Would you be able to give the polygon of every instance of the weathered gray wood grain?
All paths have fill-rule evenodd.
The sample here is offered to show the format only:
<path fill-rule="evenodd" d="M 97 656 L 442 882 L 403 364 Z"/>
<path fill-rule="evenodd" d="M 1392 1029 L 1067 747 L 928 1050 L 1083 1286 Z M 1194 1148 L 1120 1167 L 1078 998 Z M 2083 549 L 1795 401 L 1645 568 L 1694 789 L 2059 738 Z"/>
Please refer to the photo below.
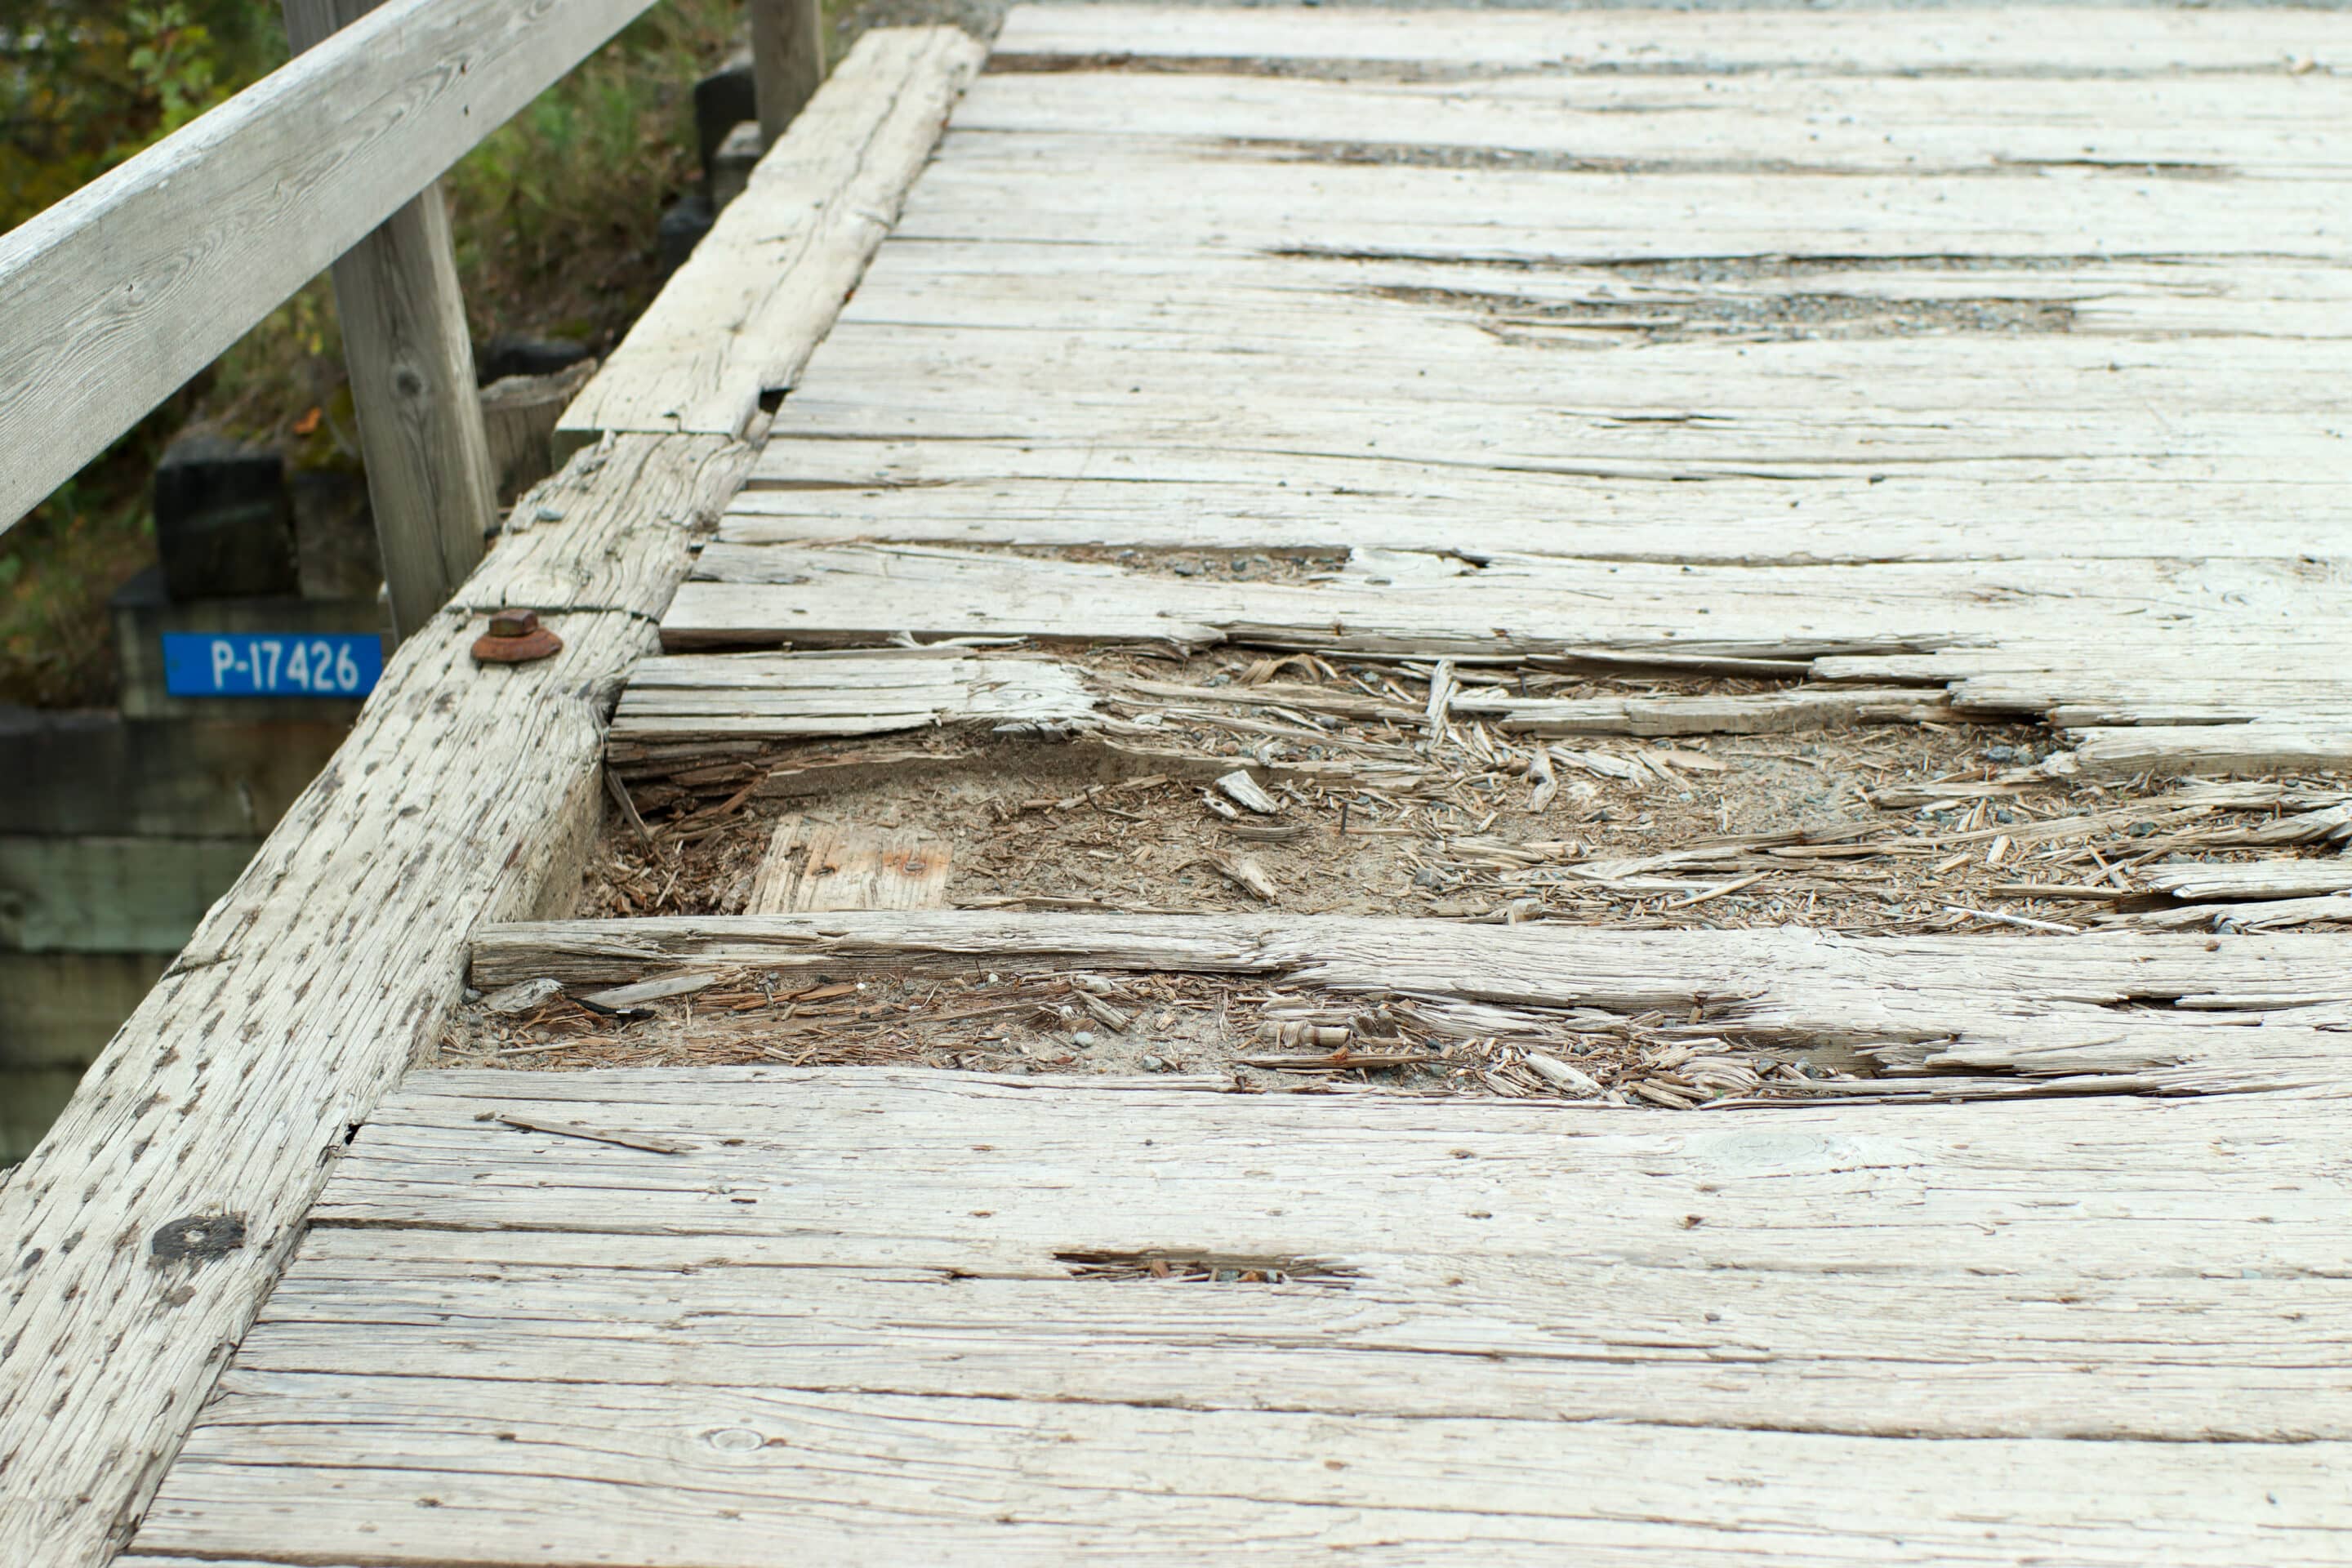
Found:
<path fill-rule="evenodd" d="M 1069 62 L 1180 61 L 1239 62 L 1239 74 L 1250 74 L 1248 62 L 1338 62 L 1492 71 L 1505 77 L 1531 72 L 1736 75 L 1768 69 L 1826 77 L 1868 74 L 2177 77 L 2201 72 L 2255 72 L 2284 86 L 2300 59 L 2339 56 L 2352 39 L 2337 14 L 2161 11 L 2118 18 L 2113 9 L 2041 6 L 1950 12 L 1864 10 L 1812 15 L 1801 28 L 1775 12 L 1618 8 L 1559 11 L 1317 13 L 1307 9 L 1245 7 L 1217 11 L 1213 27 L 1192 7 L 1120 4 L 1082 6 L 1025 5 L 1013 9 L 994 46 L 1006 69 L 1033 56 L 1051 68 Z"/>
<path fill-rule="evenodd" d="M 329 1560 L 766 1564 L 779 1539 L 850 1561 L 1048 1561 L 1091 1542 L 1126 1561 L 1196 1560 L 1247 1541 L 1252 1560 L 1320 1561 L 1349 1542 L 1377 1562 L 1467 1552 L 1480 1561 L 1949 1563 L 2330 1562 L 2352 1522 L 2333 1473 L 2352 1423 L 2352 1367 L 2330 1281 L 2347 1267 L 2345 1173 L 2325 1159 L 2343 1101 L 2298 1096 L 2062 1099 L 1997 1107 L 1820 1108 L 1707 1117 L 1394 1099 L 1230 1095 L 1152 1080 L 1084 1085 L 889 1069 L 420 1073 L 362 1130 L 318 1211 L 315 1229 L 147 1520 L 141 1551 L 269 1557 L 292 1516 L 310 1554 Z M 1078 1278 L 1072 1256 L 1097 1252 L 1313 1259 L 1328 1277 L 1261 1285 Z M 498 1116 L 623 1128 L 687 1150 L 662 1154 L 513 1128 Z"/>

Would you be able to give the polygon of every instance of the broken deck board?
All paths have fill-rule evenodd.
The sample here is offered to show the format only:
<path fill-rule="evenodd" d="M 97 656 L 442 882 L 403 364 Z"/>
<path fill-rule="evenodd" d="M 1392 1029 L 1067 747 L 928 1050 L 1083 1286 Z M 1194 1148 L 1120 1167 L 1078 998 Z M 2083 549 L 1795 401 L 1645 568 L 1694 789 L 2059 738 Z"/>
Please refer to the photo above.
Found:
<path fill-rule="evenodd" d="M 917 546 L 846 543 L 709 547 L 662 624 L 668 647 L 880 641 L 903 633 L 1260 645 L 1395 655 L 1700 657 L 1806 661 L 1829 679 L 1944 686 L 1960 711 L 2050 718 L 2073 727 L 2221 726 L 2222 734 L 2193 740 L 2173 772 L 2335 765 L 2352 755 L 2352 626 L 2338 567 L 2303 561 L 2053 560 L 1748 568 L 1493 556 L 1476 566 L 1435 553 L 1357 552 L 1345 569 L 1309 582 L 1221 581 L 1152 574 L 1136 565 Z M 2292 638 L 2314 661 L 2290 673 L 2276 669 L 2276 649 Z M 2083 760 L 2107 775 L 2150 771 L 2106 764 L 2094 749 Z M 2271 747 L 2264 737 L 2290 724 L 2294 732 Z"/>
<path fill-rule="evenodd" d="M 1443 1545 L 1499 1561 L 1689 1562 L 1738 1531 L 1743 1561 L 1885 1561 L 2327 1562 L 2352 1521 L 2334 1477 L 2352 1413 L 2343 1311 L 2326 1282 L 2347 1268 L 2342 1173 L 2303 1158 L 2332 1137 L 2341 1101 L 2284 1097 L 1773 1112 L 1769 1125 L 1451 1103 L 1234 1096 L 1158 1083 L 1076 1088 L 919 1072 L 420 1074 L 352 1145 L 300 1256 L 145 1522 L 137 1552 L 271 1558 L 292 1514 L 314 1559 L 771 1563 L 776 1540 L 867 1561 L 1056 1560 L 1082 1542 L 1149 1562 L 1250 1542 L 1253 1558 L 1318 1562 L 1344 1544 L 1411 1559 Z M 1284 1286 L 1087 1275 L 1090 1258 L 1286 1259 L 1300 1275 Z M 616 1147 L 483 1121 L 495 1113 L 611 1124 L 690 1146 L 682 1155 Z"/>
<path fill-rule="evenodd" d="M 1349 993 L 1437 997 L 1515 1007 L 1688 1017 L 1667 1036 L 1778 1042 L 1854 1054 L 1887 1075 L 1878 1080 L 1823 1086 L 1823 1093 L 1968 1097 L 2073 1091 L 2200 1092 L 2352 1086 L 2352 983 L 2344 978 L 2345 940 L 2321 935 L 2243 939 L 2119 934 L 2048 938 L 1849 938 L 1805 930 L 1623 931 L 1537 924 L 1501 928 L 1333 917 L 1066 914 L 938 910 L 792 919 L 751 916 L 574 921 L 485 928 L 474 943 L 473 984 L 486 990 L 545 976 L 573 985 L 628 984 L 677 971 L 745 966 L 816 973 L 837 967 L 1163 970 L 1253 975 Z"/>
<path fill-rule="evenodd" d="M 938 648 L 844 651 L 836 654 L 686 656 L 646 660 L 635 669 L 615 716 L 611 761 L 625 766 L 707 742 L 869 734 L 949 725 L 1055 725 L 1085 718 L 1094 706 L 1081 675 L 1070 666 L 1032 657 L 997 657 Z"/>

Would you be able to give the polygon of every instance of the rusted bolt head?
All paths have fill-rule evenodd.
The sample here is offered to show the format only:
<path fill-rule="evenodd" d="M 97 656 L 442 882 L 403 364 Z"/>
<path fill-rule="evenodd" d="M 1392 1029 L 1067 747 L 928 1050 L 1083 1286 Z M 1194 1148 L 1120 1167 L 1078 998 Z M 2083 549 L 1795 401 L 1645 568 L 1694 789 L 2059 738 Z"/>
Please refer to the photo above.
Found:
<path fill-rule="evenodd" d="M 478 661 L 513 664 L 534 661 L 559 652 L 563 645 L 555 633 L 541 626 L 536 613 L 526 610 L 500 612 L 491 617 L 487 632 L 476 640 L 471 651 Z"/>

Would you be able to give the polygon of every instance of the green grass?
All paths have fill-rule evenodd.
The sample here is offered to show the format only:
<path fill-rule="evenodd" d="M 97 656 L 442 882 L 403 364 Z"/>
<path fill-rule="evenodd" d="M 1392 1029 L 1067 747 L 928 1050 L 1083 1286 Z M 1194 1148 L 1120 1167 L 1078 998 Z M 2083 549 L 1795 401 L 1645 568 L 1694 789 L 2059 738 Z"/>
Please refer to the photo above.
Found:
<path fill-rule="evenodd" d="M 488 138 L 444 179 L 475 337 L 509 331 L 580 338 L 602 353 L 650 300 L 656 284 L 655 227 L 661 207 L 698 179 L 691 114 L 692 83 L 729 54 L 742 19 L 741 0 L 665 0 Z M 331 290 L 322 279 L 309 286 L 0 540 L 0 701 L 63 706 L 110 703 L 116 679 L 105 605 L 114 589 L 154 558 L 148 494 L 153 463 L 170 439 L 189 425 L 283 444 L 299 464 L 355 464 L 358 459 Z M 115 9 L 75 0 L 28 0 L 0 14 L 0 226 L 13 226 L 281 63 L 285 48 L 275 0 L 184 0 Z"/>

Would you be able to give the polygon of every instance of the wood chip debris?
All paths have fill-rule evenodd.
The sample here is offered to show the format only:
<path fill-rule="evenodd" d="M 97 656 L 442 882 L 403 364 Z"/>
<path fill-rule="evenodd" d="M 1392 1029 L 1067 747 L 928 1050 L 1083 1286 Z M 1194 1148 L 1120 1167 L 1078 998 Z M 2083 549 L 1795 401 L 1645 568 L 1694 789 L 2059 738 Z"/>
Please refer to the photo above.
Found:
<path fill-rule="evenodd" d="M 1281 803 L 1266 792 L 1247 772 L 1236 770 L 1215 780 L 1216 787 L 1223 795 L 1246 810 L 1264 816 L 1277 815 L 1282 809 Z"/>

